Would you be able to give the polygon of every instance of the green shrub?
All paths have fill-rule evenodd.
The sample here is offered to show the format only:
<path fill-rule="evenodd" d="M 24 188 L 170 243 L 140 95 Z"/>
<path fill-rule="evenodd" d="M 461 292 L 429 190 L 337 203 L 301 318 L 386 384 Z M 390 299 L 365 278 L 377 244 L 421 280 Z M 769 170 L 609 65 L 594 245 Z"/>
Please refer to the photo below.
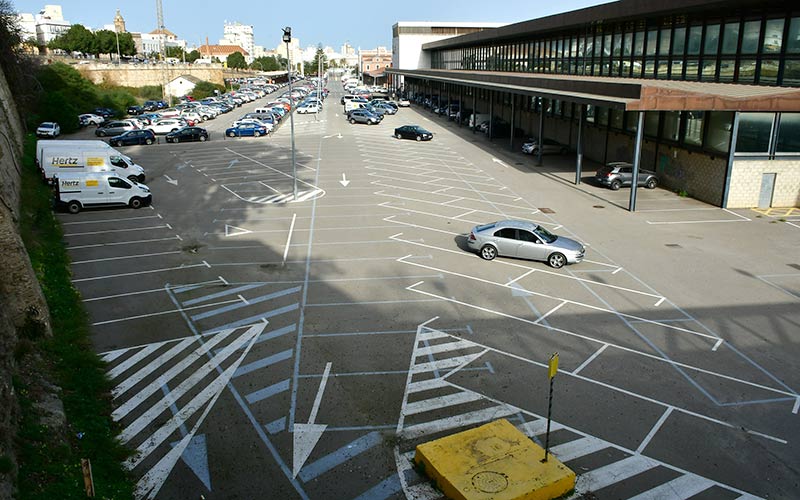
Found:
<path fill-rule="evenodd" d="M 221 93 L 225 92 L 225 87 L 221 85 L 214 84 L 206 81 L 202 81 L 197 83 L 190 95 L 198 100 L 211 96 L 215 95 L 215 90 L 219 90 L 220 94 Z"/>

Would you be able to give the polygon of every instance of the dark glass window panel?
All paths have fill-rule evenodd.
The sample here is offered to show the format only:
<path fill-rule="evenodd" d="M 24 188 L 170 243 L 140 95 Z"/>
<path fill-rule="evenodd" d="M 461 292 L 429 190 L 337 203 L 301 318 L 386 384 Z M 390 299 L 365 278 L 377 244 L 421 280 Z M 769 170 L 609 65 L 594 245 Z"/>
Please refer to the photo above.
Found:
<path fill-rule="evenodd" d="M 708 25 L 706 28 L 706 32 L 703 50 L 704 54 L 716 54 L 718 50 L 719 42 L 720 26 L 716 24 L 712 25 Z"/>
<path fill-rule="evenodd" d="M 670 63 L 667 61 L 662 61 L 657 63 L 656 70 L 656 78 L 661 79 L 668 79 L 669 73 Z"/>
<path fill-rule="evenodd" d="M 703 124 L 705 115 L 705 112 L 701 111 L 689 111 L 685 113 L 686 121 L 686 127 L 683 142 L 690 145 L 700 146 L 702 141 Z"/>
<path fill-rule="evenodd" d="M 782 85 L 787 86 L 800 86 L 800 61 L 796 60 L 784 60 L 784 69 Z"/>
<path fill-rule="evenodd" d="M 624 111 L 615 109 L 611 109 L 609 119 L 610 120 L 609 125 L 612 128 L 621 130 L 623 129 Z"/>
<path fill-rule="evenodd" d="M 737 21 L 732 23 L 726 23 L 724 26 L 721 54 L 736 54 L 738 45 L 740 24 Z"/>
<path fill-rule="evenodd" d="M 705 148 L 722 153 L 729 152 L 732 124 L 734 112 L 710 112 L 708 116 Z"/>
<path fill-rule="evenodd" d="M 638 112 L 634 111 L 624 112 L 625 116 L 625 129 L 630 132 L 635 133 L 637 132 L 638 124 Z"/>
<path fill-rule="evenodd" d="M 593 54 L 595 58 L 599 58 L 601 56 L 602 44 L 602 38 L 600 35 L 596 35 L 594 39 L 594 50 Z"/>
<path fill-rule="evenodd" d="M 595 123 L 599 126 L 608 126 L 609 112 L 609 108 L 605 107 L 596 107 L 596 114 Z"/>
<path fill-rule="evenodd" d="M 741 113 L 740 117 L 736 148 L 736 152 L 747 153 L 768 153 L 774 115 L 773 113 Z"/>
<path fill-rule="evenodd" d="M 687 55 L 698 55 L 700 51 L 702 36 L 702 26 L 693 26 L 689 28 L 689 32 L 687 48 Z"/>
<path fill-rule="evenodd" d="M 742 42 L 741 53 L 746 54 L 754 54 L 758 52 L 758 48 L 761 25 L 761 21 L 748 21 L 744 23 L 742 38 Z"/>
<path fill-rule="evenodd" d="M 739 73 L 737 82 L 751 84 L 755 82 L 756 66 L 756 60 L 752 59 L 742 59 L 739 63 Z"/>
<path fill-rule="evenodd" d="M 683 62 L 682 60 L 673 60 L 671 63 L 671 79 L 682 79 Z"/>
<path fill-rule="evenodd" d="M 664 113 L 663 120 L 663 125 L 661 137 L 665 140 L 678 142 L 680 127 L 680 112 L 676 111 L 669 111 Z"/>
<path fill-rule="evenodd" d="M 644 44 L 645 32 L 641 31 L 635 32 L 634 41 L 634 55 L 639 56 L 643 55 L 644 48 Z"/>
<path fill-rule="evenodd" d="M 627 57 L 632 54 L 633 39 L 633 33 L 627 33 L 624 35 L 623 52 L 623 56 Z"/>
<path fill-rule="evenodd" d="M 736 63 L 735 59 L 724 59 L 720 61 L 719 80 L 721 82 L 732 82 L 734 78 L 734 75 Z"/>
<path fill-rule="evenodd" d="M 795 17 L 790 20 L 788 38 L 785 42 L 786 48 L 786 52 L 791 54 L 796 53 L 800 53 L 800 17 Z"/>
<path fill-rule="evenodd" d="M 670 50 L 671 30 L 668 28 L 661 30 L 660 34 L 659 47 L 659 55 L 666 56 L 664 55 L 669 55 Z"/>
<path fill-rule="evenodd" d="M 776 153 L 800 153 L 800 113 L 781 113 Z"/>
<path fill-rule="evenodd" d="M 647 32 L 646 53 L 647 56 L 655 56 L 657 48 L 658 32 L 657 30 L 651 30 Z"/>
<path fill-rule="evenodd" d="M 682 27 L 674 29 L 674 39 L 672 51 L 672 55 L 681 55 L 684 53 L 686 30 L 687 29 Z"/>
<path fill-rule="evenodd" d="M 653 60 L 646 60 L 645 63 L 644 77 L 647 78 L 654 78 L 655 72 L 655 61 Z"/>
<path fill-rule="evenodd" d="M 645 115 L 645 120 L 644 135 L 655 138 L 658 134 L 658 130 L 659 118 L 660 113 L 656 111 L 648 111 Z"/>
<path fill-rule="evenodd" d="M 714 81 L 716 76 L 716 65 L 717 61 L 714 59 L 710 60 L 704 60 L 702 66 L 701 81 Z"/>
<path fill-rule="evenodd" d="M 612 49 L 612 55 L 616 58 L 620 57 L 622 53 L 622 33 L 617 33 L 613 36 Z"/>
<path fill-rule="evenodd" d="M 594 123 L 595 121 L 595 113 L 596 107 L 592 105 L 587 105 L 586 112 L 586 121 L 590 123 Z"/>
<path fill-rule="evenodd" d="M 783 39 L 784 19 L 773 19 L 767 21 L 765 27 L 763 47 L 763 53 L 780 53 Z"/>
<path fill-rule="evenodd" d="M 573 37 L 571 40 L 570 51 L 570 56 L 574 58 L 575 57 L 577 56 L 577 38 Z"/>
<path fill-rule="evenodd" d="M 758 82 L 761 85 L 776 85 L 779 66 L 779 61 L 772 59 L 768 60 L 762 60 L 759 73 Z"/>

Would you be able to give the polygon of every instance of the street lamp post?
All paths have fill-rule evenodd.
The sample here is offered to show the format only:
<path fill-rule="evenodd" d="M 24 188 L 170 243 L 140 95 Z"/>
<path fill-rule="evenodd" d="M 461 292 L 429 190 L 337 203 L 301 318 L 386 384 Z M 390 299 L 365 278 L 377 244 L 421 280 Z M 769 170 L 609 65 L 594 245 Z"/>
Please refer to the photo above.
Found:
<path fill-rule="evenodd" d="M 289 82 L 290 106 L 290 124 L 291 146 L 292 173 L 293 175 L 293 199 L 297 200 L 297 184 L 296 161 L 295 145 L 294 126 L 294 122 L 293 118 L 294 114 L 294 99 L 292 95 L 292 64 L 291 53 L 289 45 L 291 41 L 291 27 L 283 28 L 283 35 L 282 40 L 286 43 L 287 51 L 287 73 Z"/>
<path fill-rule="evenodd" d="M 121 62 L 120 48 L 119 41 L 118 30 L 116 26 L 115 25 L 115 30 L 116 42 L 118 58 L 118 66 Z"/>

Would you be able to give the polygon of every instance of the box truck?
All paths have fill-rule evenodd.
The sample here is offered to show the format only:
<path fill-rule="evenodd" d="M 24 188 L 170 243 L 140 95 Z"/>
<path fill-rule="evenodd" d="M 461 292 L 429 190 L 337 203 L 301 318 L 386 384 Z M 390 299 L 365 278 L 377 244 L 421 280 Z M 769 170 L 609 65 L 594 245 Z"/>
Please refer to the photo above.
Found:
<path fill-rule="evenodd" d="M 85 146 L 71 146 L 53 148 L 47 147 L 43 149 L 39 167 L 44 179 L 49 180 L 63 173 L 109 172 L 141 183 L 145 180 L 144 169 L 135 163 L 128 157 L 109 147 Z"/>
<path fill-rule="evenodd" d="M 64 208 L 69 212 L 75 214 L 85 207 L 118 206 L 129 206 L 135 209 L 151 204 L 152 196 L 148 187 L 113 173 L 104 172 L 90 173 L 74 173 L 60 172 L 55 178 L 55 199 L 57 208 Z"/>

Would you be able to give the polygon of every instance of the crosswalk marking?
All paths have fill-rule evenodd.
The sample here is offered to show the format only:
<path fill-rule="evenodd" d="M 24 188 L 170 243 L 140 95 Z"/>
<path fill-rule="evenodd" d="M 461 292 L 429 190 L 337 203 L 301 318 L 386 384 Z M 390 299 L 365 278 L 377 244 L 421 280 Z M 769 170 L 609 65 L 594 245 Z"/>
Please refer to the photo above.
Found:
<path fill-rule="evenodd" d="M 307 482 L 329 471 L 356 456 L 363 453 L 379 444 L 383 441 L 383 436 L 376 431 L 362 436 L 350 443 L 310 464 L 306 464 L 300 471 L 299 476 L 303 482 Z"/>
<path fill-rule="evenodd" d="M 477 393 L 463 391 L 455 393 L 414 402 L 406 405 L 405 411 L 406 415 L 413 415 L 451 406 L 467 403 L 482 399 L 484 397 Z"/>
<path fill-rule="evenodd" d="M 413 365 L 411 371 L 416 374 L 424 372 L 440 370 L 457 367 L 463 364 L 467 364 L 473 361 L 482 355 L 482 353 L 454 357 L 452 358 L 446 358 L 430 362 Z"/>
<path fill-rule="evenodd" d="M 182 306 L 189 306 L 212 300 L 234 294 L 238 294 L 245 291 L 263 286 L 264 286 L 264 283 L 253 283 L 240 286 L 229 288 L 220 292 L 218 292 L 206 295 L 193 299 L 182 302 Z"/>
<path fill-rule="evenodd" d="M 427 422 L 411 425 L 404 428 L 402 432 L 403 437 L 409 439 L 425 435 L 430 433 L 434 433 L 461 427 L 470 426 L 505 417 L 512 414 L 518 413 L 519 409 L 510 406 L 502 405 L 475 411 Z"/>
<path fill-rule="evenodd" d="M 576 482 L 576 489 L 582 491 L 596 491 L 615 483 L 631 477 L 659 465 L 658 463 L 641 455 L 635 455 L 593 470 L 579 476 Z"/>
<path fill-rule="evenodd" d="M 253 404 L 255 403 L 271 397 L 282 392 L 288 391 L 289 387 L 289 378 L 262 389 L 253 392 L 245 396 L 248 403 Z"/>
<path fill-rule="evenodd" d="M 202 332 L 203 334 L 215 332 L 241 326 L 251 325 L 281 314 L 299 309 L 299 303 L 295 303 L 290 305 L 281 307 L 273 310 L 251 316 L 217 327 L 212 328 Z"/>
<path fill-rule="evenodd" d="M 599 439 L 590 436 L 586 436 L 554 447 L 550 451 L 562 462 L 566 462 L 592 453 L 608 447 L 608 443 Z"/>
<path fill-rule="evenodd" d="M 413 382 L 408 386 L 408 390 L 409 394 L 445 387 L 451 387 L 444 379 L 440 378 L 435 378 L 431 379 L 417 382 Z"/>
<path fill-rule="evenodd" d="M 262 296 L 248 299 L 247 302 L 239 302 L 193 315 L 191 317 L 192 321 L 197 321 L 245 307 L 267 301 L 287 295 L 299 292 L 302 287 L 298 286 L 287 289 L 278 291 Z"/>
<path fill-rule="evenodd" d="M 127 359 L 123 362 L 107 372 L 108 377 L 112 380 L 132 367 L 163 346 L 167 342 L 159 342 L 147 346 L 143 348 L 134 355 Z M 119 353 L 119 355 L 124 354 L 124 351 Z"/>
<path fill-rule="evenodd" d="M 274 354 L 260 360 L 249 363 L 249 364 L 240 366 L 234 375 L 234 378 L 242 376 L 257 370 L 265 368 L 280 362 L 292 358 L 293 349 L 287 349 L 287 350 Z"/>
<path fill-rule="evenodd" d="M 641 493 L 628 500 L 662 500 L 671 498 L 682 499 L 687 499 L 715 485 L 714 482 L 699 476 L 692 474 L 687 474 L 678 477 L 668 482 Z"/>
<path fill-rule="evenodd" d="M 534 421 L 525 423 L 519 426 L 521 431 L 530 437 L 536 436 L 546 432 L 547 420 L 545 419 L 539 419 Z M 551 421 L 551 432 L 565 428 L 561 424 Z"/>
<path fill-rule="evenodd" d="M 415 351 L 417 357 L 450 351 L 464 349 L 477 346 L 474 344 L 476 343 L 465 340 L 461 340 L 459 341 L 451 342 L 420 348 Z"/>

